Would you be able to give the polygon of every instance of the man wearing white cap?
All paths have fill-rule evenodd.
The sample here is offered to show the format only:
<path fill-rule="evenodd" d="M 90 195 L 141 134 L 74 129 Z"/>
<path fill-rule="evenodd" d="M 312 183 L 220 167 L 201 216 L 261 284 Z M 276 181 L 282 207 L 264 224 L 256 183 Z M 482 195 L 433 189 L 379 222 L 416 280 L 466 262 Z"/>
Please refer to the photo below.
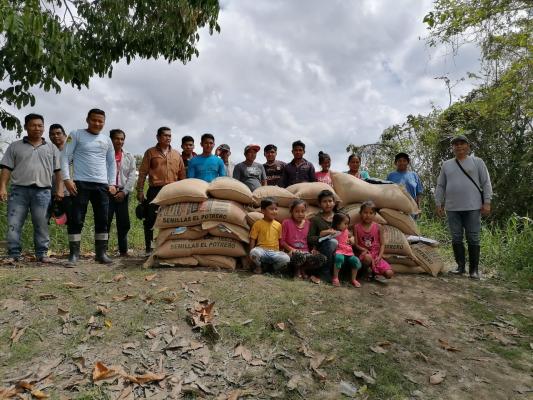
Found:
<path fill-rule="evenodd" d="M 252 192 L 260 186 L 266 186 L 267 182 L 266 173 L 262 164 L 255 162 L 257 153 L 260 149 L 259 145 L 252 144 L 245 147 L 244 154 L 246 160 L 236 165 L 233 172 L 233 177 L 247 185 Z"/>

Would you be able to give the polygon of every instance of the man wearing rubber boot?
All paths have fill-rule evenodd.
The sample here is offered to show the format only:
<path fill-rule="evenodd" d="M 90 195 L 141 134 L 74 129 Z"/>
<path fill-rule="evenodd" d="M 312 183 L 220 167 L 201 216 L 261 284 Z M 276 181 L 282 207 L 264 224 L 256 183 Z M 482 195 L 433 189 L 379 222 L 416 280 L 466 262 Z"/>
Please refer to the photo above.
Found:
<path fill-rule="evenodd" d="M 116 192 L 115 182 L 116 178 L 115 151 L 110 138 L 106 135 L 100 135 L 105 123 L 105 112 L 99 109 L 91 109 L 88 113 L 86 121 L 89 127 L 71 132 L 67 140 L 61 160 L 64 183 L 72 198 L 72 219 L 68 225 L 69 249 L 69 265 L 76 264 L 80 256 L 80 248 L 81 234 L 89 201 L 91 202 L 94 215 L 95 239 L 95 260 L 100 263 L 109 264 L 113 261 L 107 256 L 109 195 L 114 196 Z M 71 176 L 69 167 L 72 162 L 73 173 Z"/>
<path fill-rule="evenodd" d="M 466 236 L 468 246 L 469 274 L 471 279 L 480 279 L 479 271 L 481 216 L 490 214 L 491 208 L 492 188 L 489 173 L 483 160 L 474 156 L 469 155 L 471 149 L 469 139 L 463 135 L 459 135 L 450 140 L 455 158 L 443 162 L 437 182 L 435 197 L 437 212 L 440 217 L 446 215 L 449 228 L 452 238 L 452 245 L 457 267 L 452 273 L 460 275 L 465 273 L 466 258 L 463 240 L 463 232 Z"/>

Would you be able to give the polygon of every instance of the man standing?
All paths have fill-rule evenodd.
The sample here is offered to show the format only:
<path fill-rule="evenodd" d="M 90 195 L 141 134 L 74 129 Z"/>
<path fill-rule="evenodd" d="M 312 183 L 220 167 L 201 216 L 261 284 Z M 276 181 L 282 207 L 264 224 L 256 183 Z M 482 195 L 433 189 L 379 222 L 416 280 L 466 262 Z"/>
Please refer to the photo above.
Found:
<path fill-rule="evenodd" d="M 44 118 L 37 114 L 30 114 L 25 117 L 24 127 L 28 135 L 21 140 L 15 141 L 9 145 L 0 163 L 0 201 L 8 201 L 7 219 L 8 229 L 7 237 L 8 247 L 8 256 L 17 262 L 21 255 L 21 232 L 29 209 L 31 215 L 34 232 L 34 239 L 35 255 L 38 262 L 48 263 L 52 261 L 47 255 L 49 244 L 48 217 L 48 209 L 51 198 L 52 175 L 57 183 L 55 195 L 58 200 L 63 197 L 63 188 L 61 172 L 60 154 L 57 148 L 42 137 L 44 132 Z M 11 178 L 11 188 L 8 199 L 7 184 Z"/>
<path fill-rule="evenodd" d="M 182 150 L 181 157 L 182 157 L 185 169 L 185 173 L 187 172 L 188 164 L 188 163 L 191 159 L 197 155 L 194 151 L 194 141 L 193 137 L 189 136 L 183 136 L 181 140 L 181 146 Z"/>
<path fill-rule="evenodd" d="M 109 137 L 100 134 L 105 124 L 105 111 L 98 109 L 91 109 L 88 113 L 86 120 L 88 127 L 71 132 L 67 140 L 61 159 L 64 183 L 71 196 L 72 217 L 68 224 L 69 248 L 69 264 L 74 265 L 79 260 L 81 235 L 89 201 L 93 207 L 95 236 L 95 260 L 100 263 L 113 263 L 107 254 L 108 236 L 107 223 L 108 225 L 109 195 L 115 196 L 116 192 L 115 182 L 116 176 L 115 156 L 113 145 Z M 69 172 L 72 163 L 73 175 Z"/>
<path fill-rule="evenodd" d="M 278 185 L 283 173 L 286 163 L 282 161 L 276 160 L 277 152 L 277 147 L 273 144 L 268 144 L 264 149 L 264 155 L 267 161 L 263 166 L 264 167 L 267 179 L 267 185 L 271 186 L 274 185 Z"/>
<path fill-rule="evenodd" d="M 245 147 L 244 154 L 246 160 L 238 164 L 234 167 L 233 177 L 246 185 L 252 192 L 259 187 L 266 185 L 266 174 L 263 165 L 255 161 L 257 153 L 260 149 L 260 146 L 252 144 Z"/>
<path fill-rule="evenodd" d="M 115 154 L 116 172 L 115 184 L 117 191 L 115 195 L 111 196 L 108 217 L 108 233 L 110 229 L 114 214 L 116 214 L 116 222 L 119 252 L 121 257 L 128 257 L 128 241 L 127 236 L 130 229 L 130 223 L 128 203 L 129 203 L 129 194 L 133 189 L 136 177 L 135 173 L 136 169 L 136 165 L 134 156 L 123 149 L 126 134 L 121 129 L 114 129 L 110 131 L 110 138 L 113 144 Z"/>
<path fill-rule="evenodd" d="M 480 254 L 480 243 L 481 215 L 488 215 L 491 210 L 492 187 L 489 174 L 485 163 L 479 158 L 470 155 L 470 142 L 466 136 L 460 135 L 453 138 L 451 142 L 455 158 L 445 161 L 442 165 L 435 192 L 436 207 L 438 215 L 443 216 L 446 212 L 449 229 L 452 237 L 452 245 L 457 267 L 453 274 L 464 274 L 466 261 L 463 240 L 463 232 L 465 233 L 468 245 L 469 265 L 470 278 L 479 279 L 478 269 Z"/>
<path fill-rule="evenodd" d="M 151 246 L 153 238 L 153 226 L 155 222 L 158 206 L 150 203 L 165 185 L 185 178 L 185 168 L 183 160 L 178 151 L 172 148 L 170 144 L 172 135 L 169 127 L 160 127 L 156 133 L 157 145 L 145 151 L 139 170 L 139 174 L 137 182 L 137 198 L 139 202 L 144 203 L 146 212 L 144 222 L 144 230 L 146 254 L 149 255 L 152 250 Z M 147 175 L 148 177 L 149 187 L 145 198 L 144 193 L 144 186 Z"/>
<path fill-rule="evenodd" d="M 212 154 L 215 143 L 214 136 L 209 133 L 204 133 L 201 138 L 202 153 L 189 161 L 189 165 L 187 173 L 187 177 L 201 179 L 207 182 L 210 182 L 216 178 L 222 176 L 226 176 L 226 170 L 222 159 Z"/>
<path fill-rule="evenodd" d="M 235 165 L 230 159 L 231 153 L 230 146 L 227 144 L 222 144 L 216 148 L 215 155 L 216 155 L 220 157 L 224 163 L 226 176 L 232 177 L 235 166 Z"/>
<path fill-rule="evenodd" d="M 287 187 L 296 183 L 309 182 L 314 182 L 316 181 L 314 165 L 303 158 L 305 151 L 305 144 L 299 140 L 292 143 L 292 153 L 294 158 L 290 163 L 286 164 L 281 178 L 279 184 L 282 187 Z"/>

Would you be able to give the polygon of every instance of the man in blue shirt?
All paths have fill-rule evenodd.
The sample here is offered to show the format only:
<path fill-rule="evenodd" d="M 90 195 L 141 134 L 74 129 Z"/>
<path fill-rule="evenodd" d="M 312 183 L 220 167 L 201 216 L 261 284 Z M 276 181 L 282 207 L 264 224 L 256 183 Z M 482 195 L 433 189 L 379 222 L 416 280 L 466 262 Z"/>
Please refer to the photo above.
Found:
<path fill-rule="evenodd" d="M 109 263 L 113 261 L 106 255 L 108 240 L 108 225 L 109 195 L 116 196 L 116 175 L 115 152 L 110 138 L 105 135 L 100 135 L 105 123 L 105 112 L 98 109 L 91 109 L 88 113 L 86 121 L 89 127 L 71 132 L 67 140 L 61 159 L 63 177 L 66 188 L 72 197 L 72 219 L 68 225 L 69 247 L 69 265 L 77 264 L 80 254 L 81 232 L 84 224 L 88 203 L 92 204 L 94 216 L 95 240 L 95 261 L 102 263 Z M 71 176 L 69 166 L 72 162 L 73 168 L 73 175 Z"/>
<path fill-rule="evenodd" d="M 226 176 L 225 167 L 224 163 L 222 159 L 212 154 L 215 143 L 214 136 L 208 133 L 206 133 L 201 136 L 201 144 L 203 151 L 201 154 L 191 159 L 188 164 L 187 173 L 187 178 L 194 178 L 201 179 L 207 182 L 210 182 L 216 178 L 222 176 Z"/>
<path fill-rule="evenodd" d="M 423 191 L 423 187 L 419 176 L 413 171 L 409 171 L 408 167 L 410 163 L 410 159 L 409 155 L 403 152 L 399 152 L 395 157 L 394 163 L 397 169 L 395 171 L 388 174 L 387 180 L 391 181 L 400 185 L 403 185 L 416 202 L 419 207 L 420 205 L 420 201 Z"/>

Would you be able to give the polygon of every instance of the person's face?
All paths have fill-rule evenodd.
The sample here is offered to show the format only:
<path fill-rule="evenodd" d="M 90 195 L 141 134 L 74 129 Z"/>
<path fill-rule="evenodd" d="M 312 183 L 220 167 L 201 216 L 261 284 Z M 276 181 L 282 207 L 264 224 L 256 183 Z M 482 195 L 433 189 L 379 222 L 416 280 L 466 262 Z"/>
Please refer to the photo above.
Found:
<path fill-rule="evenodd" d="M 364 223 L 368 224 L 372 222 L 375 215 L 375 211 L 371 208 L 367 207 L 365 207 L 363 211 L 361 213 L 361 218 Z"/>
<path fill-rule="evenodd" d="M 264 154 L 267 161 L 268 162 L 270 163 L 276 160 L 277 152 L 276 150 L 272 149 L 271 150 L 265 151 L 265 153 Z"/>
<path fill-rule="evenodd" d="M 325 212 L 328 213 L 333 211 L 335 204 L 333 197 L 326 197 L 321 199 L 320 204 L 321 209 Z"/>
<path fill-rule="evenodd" d="M 278 213 L 278 208 L 276 204 L 273 204 L 269 206 L 262 210 L 264 216 L 266 220 L 270 221 L 275 219 Z"/>
<path fill-rule="evenodd" d="M 292 149 L 292 152 L 294 159 L 298 160 L 302 159 L 305 153 L 305 152 L 304 148 L 300 146 L 297 146 Z"/>
<path fill-rule="evenodd" d="M 122 150 L 124 143 L 125 139 L 125 135 L 121 133 L 120 133 L 113 135 L 112 141 L 114 148 L 115 151 L 118 151 Z"/>
<path fill-rule="evenodd" d="M 292 218 L 297 222 L 302 222 L 305 218 L 306 212 L 306 208 L 305 204 L 299 204 L 293 208 L 292 213 Z"/>
<path fill-rule="evenodd" d="M 404 172 L 407 170 L 409 163 L 409 162 L 407 159 L 403 158 L 399 158 L 395 163 L 396 167 L 398 172 Z"/>
<path fill-rule="evenodd" d="M 256 158 L 257 154 L 258 153 L 254 150 L 250 150 L 246 152 L 245 157 L 247 162 L 254 162 Z"/>
<path fill-rule="evenodd" d="M 161 147 L 166 147 L 170 146 L 172 136 L 170 130 L 164 130 L 166 131 L 162 131 L 160 135 L 157 135 L 157 139 L 158 143 Z"/>
<path fill-rule="evenodd" d="M 329 170 L 331 166 L 331 161 L 330 159 L 326 159 L 322 162 L 321 166 L 324 171 L 329 171 Z"/>
<path fill-rule="evenodd" d="M 25 126 L 25 128 L 29 138 L 33 140 L 35 140 L 41 138 L 44 132 L 44 121 L 40 119 L 31 119 Z"/>
<path fill-rule="evenodd" d="M 49 137 L 51 142 L 59 148 L 63 147 L 66 140 L 66 136 L 60 128 L 55 128 L 57 129 L 52 129 L 49 133 Z"/>
<path fill-rule="evenodd" d="M 227 150 L 221 150 L 219 153 L 220 158 L 226 163 L 229 161 L 229 158 L 231 154 L 231 152 Z"/>
<path fill-rule="evenodd" d="M 207 154 L 208 154 L 212 153 L 215 143 L 213 139 L 207 138 L 201 142 L 201 145 L 204 153 Z"/>
<path fill-rule="evenodd" d="M 338 224 L 338 230 L 340 231 L 344 231 L 342 230 L 346 229 L 348 224 L 346 219 L 343 220 L 343 221 Z"/>
<path fill-rule="evenodd" d="M 88 125 L 88 131 L 94 134 L 99 134 L 104 127 L 105 122 L 105 118 L 102 114 L 91 113 L 87 118 L 86 120 Z"/>
<path fill-rule="evenodd" d="M 358 157 L 353 157 L 348 163 L 348 164 L 350 171 L 355 172 L 356 172 L 359 170 L 361 161 L 360 160 Z"/>
<path fill-rule="evenodd" d="M 184 154 L 187 155 L 187 156 L 192 154 L 194 150 L 194 143 L 193 141 L 190 141 L 183 143 L 181 146 L 182 149 Z"/>
<path fill-rule="evenodd" d="M 468 155 L 470 151 L 470 146 L 467 142 L 463 141 L 457 141 L 452 145 L 452 149 L 455 156 L 459 157 Z"/>

